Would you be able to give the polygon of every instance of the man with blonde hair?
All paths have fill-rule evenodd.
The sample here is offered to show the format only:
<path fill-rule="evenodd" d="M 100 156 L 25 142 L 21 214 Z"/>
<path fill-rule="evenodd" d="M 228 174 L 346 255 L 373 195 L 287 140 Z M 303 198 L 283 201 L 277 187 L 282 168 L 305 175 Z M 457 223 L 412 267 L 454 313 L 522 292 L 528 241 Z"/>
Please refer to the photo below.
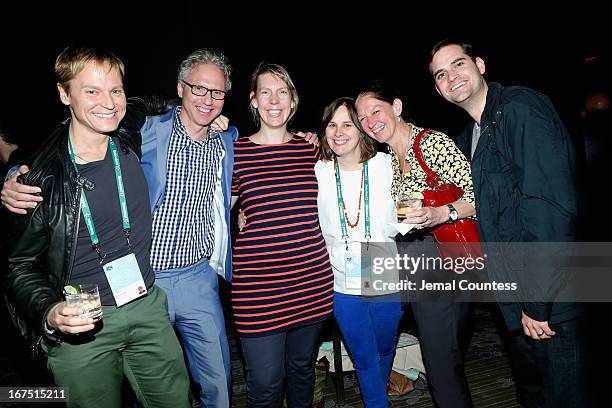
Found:
<path fill-rule="evenodd" d="M 121 407 L 121 381 L 126 377 L 144 407 L 187 407 L 189 381 L 180 345 L 168 318 L 166 294 L 154 285 L 155 277 L 149 261 L 151 238 L 150 208 L 145 178 L 136 153 L 141 146 L 135 146 L 117 129 L 125 114 L 127 103 L 123 86 L 124 68 L 122 61 L 111 52 L 90 48 L 68 47 L 56 58 L 55 71 L 60 99 L 70 110 L 70 118 L 55 129 L 42 147 L 29 161 L 31 171 L 21 177 L 23 182 L 40 188 L 43 200 L 25 216 L 15 216 L 9 232 L 7 272 L 3 282 L 13 314 L 21 332 L 34 350 L 41 346 L 48 358 L 48 364 L 58 385 L 68 390 L 68 407 Z M 63 301 L 62 290 L 76 291 L 80 284 L 97 284 L 104 317 L 97 319 Z M 141 292 L 136 289 L 140 285 L 147 289 Z"/>

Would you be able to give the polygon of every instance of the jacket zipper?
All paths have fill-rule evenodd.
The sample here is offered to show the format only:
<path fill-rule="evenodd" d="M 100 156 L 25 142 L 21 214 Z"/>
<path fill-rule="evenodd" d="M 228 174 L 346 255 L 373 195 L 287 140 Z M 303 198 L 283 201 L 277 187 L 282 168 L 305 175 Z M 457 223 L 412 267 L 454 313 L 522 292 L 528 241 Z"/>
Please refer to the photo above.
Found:
<path fill-rule="evenodd" d="M 78 233 L 80 221 L 80 210 L 82 191 L 82 185 L 77 184 L 76 199 L 75 215 L 76 222 L 74 223 L 73 236 L 73 241 L 71 257 L 69 267 L 69 269 L 64 282 L 64 286 L 68 284 L 70 280 L 73 268 L 74 261 L 76 254 L 76 246 L 78 238 Z"/>
<path fill-rule="evenodd" d="M 44 336 L 40 335 L 35 338 L 35 339 L 33 343 L 31 343 L 30 350 L 30 357 L 32 360 L 36 359 L 39 353 L 40 345 Z"/>

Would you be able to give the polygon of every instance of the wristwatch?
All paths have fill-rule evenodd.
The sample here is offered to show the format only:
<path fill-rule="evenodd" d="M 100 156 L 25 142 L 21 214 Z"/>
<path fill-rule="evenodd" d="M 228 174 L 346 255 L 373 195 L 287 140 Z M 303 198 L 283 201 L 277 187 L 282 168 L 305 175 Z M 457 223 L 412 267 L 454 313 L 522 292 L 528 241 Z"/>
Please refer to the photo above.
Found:
<path fill-rule="evenodd" d="M 449 209 L 449 219 L 446 223 L 451 224 L 457 221 L 458 219 L 458 213 L 455 207 L 451 204 L 447 204 L 447 206 Z"/>

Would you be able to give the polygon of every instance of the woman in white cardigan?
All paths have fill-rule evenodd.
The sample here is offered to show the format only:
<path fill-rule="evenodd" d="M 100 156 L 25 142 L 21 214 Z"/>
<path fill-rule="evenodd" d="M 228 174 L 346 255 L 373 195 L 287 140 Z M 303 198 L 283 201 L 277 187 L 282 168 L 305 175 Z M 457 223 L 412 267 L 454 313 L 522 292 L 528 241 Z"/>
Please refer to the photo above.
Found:
<path fill-rule="evenodd" d="M 389 224 L 397 221 L 394 203 L 390 192 L 393 176 L 390 158 L 387 154 L 377 152 L 373 141 L 361 130 L 351 98 L 339 98 L 326 107 L 323 118 L 322 159 L 315 166 L 319 189 L 318 196 L 318 207 L 320 224 L 326 243 L 334 273 L 334 313 L 357 372 L 364 404 L 368 407 L 388 407 L 386 386 L 392 365 L 397 339 L 399 322 L 402 316 L 399 293 L 387 290 L 384 283 L 397 282 L 397 271 L 372 268 L 375 258 L 394 257 L 397 252 Z"/>

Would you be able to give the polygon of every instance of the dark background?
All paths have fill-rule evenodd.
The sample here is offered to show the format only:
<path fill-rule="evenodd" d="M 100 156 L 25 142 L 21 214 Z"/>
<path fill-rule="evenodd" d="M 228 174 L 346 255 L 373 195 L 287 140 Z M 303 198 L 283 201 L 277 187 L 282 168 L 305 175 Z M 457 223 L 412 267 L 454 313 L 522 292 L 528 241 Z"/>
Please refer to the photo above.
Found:
<path fill-rule="evenodd" d="M 612 21 L 602 5 L 595 6 L 584 1 L 571 3 L 565 10 L 558 2 L 536 9 L 535 2 L 442 3 L 366 1 L 341 4 L 335 8 L 329 1 L 323 4 L 286 2 L 245 4 L 204 0 L 193 2 L 174 1 L 158 6 L 150 2 L 71 2 L 56 0 L 50 5 L 23 1 L 3 2 L 0 6 L 0 122 L 8 126 L 21 145 L 32 147 L 42 142 L 53 125 L 67 116 L 69 111 L 59 101 L 52 72 L 55 57 L 65 46 L 80 44 L 103 46 L 114 50 L 126 63 L 126 88 L 128 95 L 159 94 L 168 98 L 176 98 L 176 76 L 178 63 L 193 50 L 205 47 L 221 48 L 230 59 L 234 69 L 233 89 L 226 99 L 225 112 L 245 136 L 254 130 L 248 107 L 248 78 L 253 69 L 264 59 L 284 65 L 291 74 L 300 94 L 300 106 L 291 126 L 293 130 L 318 130 L 323 107 L 338 96 L 355 96 L 361 82 L 374 77 L 387 77 L 402 92 L 404 105 L 410 108 L 418 124 L 443 130 L 452 136 L 462 129 L 468 117 L 463 111 L 442 100 L 436 93 L 426 65 L 429 49 L 435 42 L 449 36 L 469 38 L 480 49 L 487 65 L 487 79 L 504 83 L 525 85 L 550 95 L 568 125 L 576 127 L 585 91 L 597 88 L 610 89 Z M 596 306 L 602 311 L 592 318 L 593 347 L 602 370 L 609 368 L 610 357 L 607 330 L 601 322 L 609 318 L 609 308 Z M 602 391 L 607 391 L 607 377 L 600 376 Z M 19 358 L 17 347 L 5 349 Z M 30 373 L 37 371 L 20 363 Z"/>
<path fill-rule="evenodd" d="M 281 63 L 291 74 L 300 95 L 300 107 L 290 126 L 292 130 L 318 130 L 323 107 L 338 96 L 354 96 L 361 83 L 369 78 L 382 77 L 390 79 L 403 94 L 403 100 L 418 124 L 443 130 L 452 136 L 462 129 L 467 118 L 461 110 L 445 102 L 436 93 L 426 65 L 429 49 L 435 42 L 448 36 L 457 36 L 471 40 L 479 49 L 487 64 L 487 80 L 529 86 L 550 95 L 568 123 L 574 123 L 581 108 L 583 92 L 594 87 L 609 87 L 610 48 L 607 44 L 609 24 L 600 8 L 583 6 L 565 12 L 557 7 L 553 14 L 545 10 L 541 13 L 516 3 L 495 5 L 518 13 L 514 16 L 500 10 L 475 13 L 476 7 L 460 4 L 436 6 L 431 12 L 420 11 L 414 14 L 390 3 L 372 3 L 331 11 L 329 5 L 277 3 L 271 8 L 227 4 L 214 10 L 203 2 L 175 2 L 153 12 L 150 3 L 131 5 L 131 11 L 122 10 L 129 4 L 101 4 L 95 9 L 63 2 L 49 7 L 18 3 L 0 14 L 0 91 L 0 118 L 24 144 L 38 144 L 53 125 L 68 114 L 57 96 L 52 70 L 55 57 L 67 45 L 82 44 L 103 46 L 116 52 L 126 63 L 126 89 L 129 96 L 156 93 L 168 98 L 176 97 L 177 64 L 191 51 L 205 47 L 219 48 L 228 56 L 234 69 L 232 91 L 227 98 L 224 112 L 245 136 L 254 130 L 248 106 L 249 75 L 261 60 Z M 298 10 L 286 15 L 279 11 L 281 7 Z"/>

